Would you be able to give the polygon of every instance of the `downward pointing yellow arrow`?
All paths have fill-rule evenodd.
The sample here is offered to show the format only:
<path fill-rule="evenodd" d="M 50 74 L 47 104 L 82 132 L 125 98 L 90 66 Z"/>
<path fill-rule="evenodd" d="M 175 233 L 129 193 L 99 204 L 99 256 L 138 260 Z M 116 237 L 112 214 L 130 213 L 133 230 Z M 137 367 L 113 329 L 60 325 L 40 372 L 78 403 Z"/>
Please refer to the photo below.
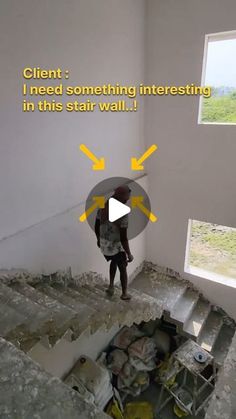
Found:
<path fill-rule="evenodd" d="M 143 170 L 144 168 L 144 166 L 142 164 L 153 152 L 157 150 L 157 145 L 153 144 L 139 159 L 132 157 L 131 160 L 131 169 L 134 170 Z"/>
<path fill-rule="evenodd" d="M 91 160 L 94 162 L 93 169 L 94 170 L 104 170 L 105 168 L 105 159 L 103 158 L 98 159 L 84 144 L 81 144 L 80 146 L 80 150 Z"/>
<path fill-rule="evenodd" d="M 103 196 L 94 196 L 92 200 L 96 202 L 82 214 L 79 218 L 80 221 L 82 222 L 86 221 L 86 220 L 96 208 L 104 208 L 105 206 L 105 197 Z"/>
<path fill-rule="evenodd" d="M 143 200 L 145 199 L 141 196 L 135 196 L 131 197 L 131 204 L 132 208 L 138 207 L 149 219 L 151 222 L 155 222 L 157 221 L 157 217 L 143 205 Z"/>

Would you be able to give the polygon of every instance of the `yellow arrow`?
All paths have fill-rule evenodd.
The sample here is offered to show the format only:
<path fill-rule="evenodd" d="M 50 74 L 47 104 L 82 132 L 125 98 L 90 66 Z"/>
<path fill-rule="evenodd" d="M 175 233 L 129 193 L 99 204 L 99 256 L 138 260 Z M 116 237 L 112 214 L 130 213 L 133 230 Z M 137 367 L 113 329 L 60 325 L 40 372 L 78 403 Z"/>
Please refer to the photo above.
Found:
<path fill-rule="evenodd" d="M 91 160 L 94 162 L 93 169 L 94 170 L 104 170 L 105 168 L 105 159 L 103 158 L 98 159 L 84 144 L 81 144 L 80 146 L 80 150 Z"/>
<path fill-rule="evenodd" d="M 103 196 L 94 196 L 92 200 L 96 202 L 82 214 L 79 218 L 80 222 L 82 222 L 86 221 L 86 220 L 96 208 L 104 208 L 105 206 L 105 197 Z"/>
<path fill-rule="evenodd" d="M 142 164 L 153 152 L 157 150 L 157 145 L 153 144 L 139 159 L 132 157 L 131 160 L 131 169 L 134 170 L 143 170 L 144 168 L 144 166 Z"/>
<path fill-rule="evenodd" d="M 143 205 L 143 200 L 145 199 L 141 196 L 135 196 L 131 197 L 131 204 L 132 208 L 138 207 L 149 219 L 151 222 L 155 222 L 157 221 L 157 217 Z"/>

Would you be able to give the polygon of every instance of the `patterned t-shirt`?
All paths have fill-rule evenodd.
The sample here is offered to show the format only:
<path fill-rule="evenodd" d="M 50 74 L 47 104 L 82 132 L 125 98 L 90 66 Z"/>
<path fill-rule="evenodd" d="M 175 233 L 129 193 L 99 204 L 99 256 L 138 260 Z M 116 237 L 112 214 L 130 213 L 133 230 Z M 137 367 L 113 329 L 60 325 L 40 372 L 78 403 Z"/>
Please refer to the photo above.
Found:
<path fill-rule="evenodd" d="M 124 250 L 120 240 L 120 228 L 128 228 L 128 215 L 124 216 L 118 220 L 118 225 L 115 223 L 107 220 L 101 224 L 101 210 L 99 209 L 97 213 L 97 217 L 100 221 L 100 249 L 104 255 L 108 256 L 112 256 Z"/>

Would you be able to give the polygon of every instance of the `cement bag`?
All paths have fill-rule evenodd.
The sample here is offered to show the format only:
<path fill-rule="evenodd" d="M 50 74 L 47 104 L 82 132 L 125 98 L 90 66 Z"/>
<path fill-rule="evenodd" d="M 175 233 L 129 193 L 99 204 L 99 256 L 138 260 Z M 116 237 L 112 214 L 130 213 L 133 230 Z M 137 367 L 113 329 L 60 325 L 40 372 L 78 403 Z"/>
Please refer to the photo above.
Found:
<path fill-rule="evenodd" d="M 152 359 L 147 362 L 142 361 L 140 358 L 134 357 L 129 357 L 129 361 L 132 366 L 138 371 L 151 371 L 156 368 L 156 364 L 154 360 L 155 359 Z"/>
<path fill-rule="evenodd" d="M 158 329 L 156 329 L 152 338 L 154 341 L 156 345 L 157 349 L 157 351 L 163 354 L 166 354 L 170 352 L 170 336 L 165 332 Z"/>
<path fill-rule="evenodd" d="M 111 370 L 114 375 L 119 375 L 120 372 L 125 363 L 128 361 L 128 356 L 124 351 L 119 349 L 115 349 L 108 355 L 107 360 L 107 367 Z"/>
<path fill-rule="evenodd" d="M 141 386 L 141 390 L 143 391 L 147 388 L 148 388 L 150 380 L 149 374 L 145 371 L 139 371 L 135 378 L 134 382 L 132 384 L 133 387 L 136 387 Z"/>
<path fill-rule="evenodd" d="M 152 406 L 150 403 L 146 402 L 136 402 L 132 403 L 127 403 L 125 408 L 124 417 L 126 419 L 154 419 L 154 415 Z"/>
<path fill-rule="evenodd" d="M 107 354 L 106 352 L 102 352 L 98 357 L 96 361 L 97 364 L 103 368 L 107 369 L 108 373 L 109 371 L 110 380 L 111 382 L 112 378 L 112 372 L 109 368 L 108 370 L 107 361 Z"/>
<path fill-rule="evenodd" d="M 124 389 L 126 387 L 130 387 L 135 378 L 137 374 L 137 370 L 128 362 L 125 363 L 118 377 L 117 384 L 118 390 Z"/>
<path fill-rule="evenodd" d="M 107 403 L 111 398 L 113 394 L 112 386 L 110 380 L 110 376 L 108 370 L 104 368 L 99 365 L 94 361 L 86 356 L 81 356 L 73 369 L 73 373 L 82 383 L 88 391 L 92 393 L 94 397 L 95 403 L 99 408 L 103 409 Z"/>
<path fill-rule="evenodd" d="M 107 356 L 106 352 L 104 352 L 100 353 L 100 354 L 96 360 L 96 363 L 102 367 L 106 368 L 107 365 L 106 360 L 106 354 Z"/>
<path fill-rule="evenodd" d="M 95 399 L 95 405 L 102 410 L 104 409 L 107 404 L 113 396 L 113 389 L 110 381 L 111 380 L 107 381 L 105 385 L 101 388 L 100 392 L 96 394 Z"/>
<path fill-rule="evenodd" d="M 148 373 L 145 371 L 139 371 L 136 376 L 130 387 L 126 387 L 123 391 L 124 393 L 132 395 L 133 397 L 137 397 L 138 396 L 149 387 L 150 378 Z"/>
<path fill-rule="evenodd" d="M 144 335 L 143 334 L 143 333 L 139 331 L 139 329 L 134 325 L 130 328 L 126 326 L 123 328 L 121 330 L 115 337 L 112 343 L 112 345 L 120 349 L 127 349 L 129 345 L 137 339 Z"/>
<path fill-rule="evenodd" d="M 132 366 L 133 366 L 139 371 L 146 371 L 144 370 L 150 371 L 156 367 L 156 361 L 155 363 L 156 353 L 156 346 L 154 340 L 148 337 L 142 337 L 130 345 L 128 349 L 129 356 L 129 360 Z"/>

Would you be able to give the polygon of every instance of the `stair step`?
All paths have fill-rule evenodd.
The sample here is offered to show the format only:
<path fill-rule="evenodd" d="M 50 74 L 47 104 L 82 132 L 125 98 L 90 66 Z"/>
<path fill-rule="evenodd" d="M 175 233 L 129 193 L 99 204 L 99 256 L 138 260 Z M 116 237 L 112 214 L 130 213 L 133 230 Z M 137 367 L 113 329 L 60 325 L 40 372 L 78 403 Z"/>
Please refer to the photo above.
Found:
<path fill-rule="evenodd" d="M 146 321 L 153 319 L 153 320 L 161 318 L 163 313 L 163 307 L 159 305 L 157 300 L 154 296 L 148 295 L 136 289 L 130 289 L 129 291 L 132 296 L 133 300 L 134 300 L 139 303 L 139 308 L 143 306 L 144 306 L 145 309 L 145 305 L 150 308 L 153 312 L 154 318 L 153 316 L 147 320 L 143 319 Z"/>
<path fill-rule="evenodd" d="M 178 325 L 181 327 L 188 321 L 199 299 L 199 296 L 197 292 L 190 289 L 187 289 L 185 293 L 180 297 L 175 305 L 171 311 L 170 318 L 172 320 Z"/>
<path fill-rule="evenodd" d="M 119 317 L 119 312 L 122 305 L 121 299 L 117 299 L 117 295 L 110 298 L 106 295 L 105 290 L 101 290 L 94 285 L 89 285 L 85 284 L 77 289 L 87 298 L 91 298 L 94 305 L 94 302 L 99 305 L 98 311 L 102 313 L 107 313 L 106 315 L 105 322 L 108 330 L 110 329 L 114 323 L 114 322 L 118 321 L 117 314 Z"/>
<path fill-rule="evenodd" d="M 7 301 L 4 305 L 1 301 L 0 304 L 0 336 L 5 337 L 10 331 L 14 329 L 18 326 L 26 322 L 26 317 L 18 312 L 7 304 Z"/>
<path fill-rule="evenodd" d="M 71 298 L 73 299 L 77 302 L 82 302 L 87 305 L 91 307 L 95 312 L 98 312 L 101 308 L 100 302 L 93 298 L 93 296 L 87 290 L 83 291 L 83 287 L 79 286 L 81 287 L 68 286 L 64 291 L 65 295 L 67 295 Z"/>
<path fill-rule="evenodd" d="M 107 287 L 106 284 L 102 285 L 103 284 L 97 284 L 93 286 L 85 286 L 90 292 L 95 294 L 95 298 L 100 298 L 102 303 L 104 300 L 108 301 L 109 305 L 108 307 L 111 320 L 111 324 L 109 321 L 109 327 L 111 327 L 112 323 L 117 322 L 121 326 L 125 325 L 130 326 L 138 319 L 137 312 L 137 303 L 132 300 L 126 301 L 120 299 L 121 292 L 118 287 L 114 287 L 114 296 L 110 297 L 106 295 L 105 291 Z"/>
<path fill-rule="evenodd" d="M 131 299 L 130 301 L 125 301 L 120 298 L 121 294 L 121 289 L 115 285 L 114 290 L 114 295 L 111 297 L 107 296 L 105 291 L 107 288 L 107 284 L 98 283 L 93 287 L 100 291 L 101 295 L 105 298 L 110 301 L 110 313 L 115 322 L 119 324 L 119 326 L 131 326 L 135 323 L 139 324 L 143 319 L 140 318 L 140 311 L 137 310 L 138 306 L 137 307 L 137 302 Z"/>
<path fill-rule="evenodd" d="M 76 317 L 77 313 L 71 309 L 62 305 L 54 300 L 48 298 L 46 302 L 45 296 L 36 289 L 26 284 L 15 284 L 13 288 L 2 284 L 0 284 L 0 303 L 3 303 L 7 301 L 8 306 L 16 311 L 20 317 L 23 315 L 25 319 L 23 323 L 17 324 L 5 335 L 6 338 L 14 343 L 19 342 L 21 349 L 26 352 L 32 349 L 33 346 L 42 339 L 48 341 L 49 346 L 52 346 L 70 329 L 76 330 L 78 326 L 78 320 Z M 14 287 L 18 287 L 19 291 L 15 290 Z"/>
<path fill-rule="evenodd" d="M 93 296 L 99 301 L 103 302 L 108 306 L 110 307 L 111 305 L 111 298 L 108 297 L 105 291 L 106 291 L 106 287 L 102 288 L 101 288 L 96 285 L 91 285 L 85 284 L 80 288 L 79 288 L 82 293 L 85 292 L 86 295 Z M 113 300 L 114 301 L 116 302 L 119 301 L 116 295 L 114 295 Z"/>
<path fill-rule="evenodd" d="M 45 293 L 45 296 L 52 298 L 58 301 L 61 306 L 72 312 L 77 314 L 78 316 L 77 317 L 81 323 L 81 325 L 86 323 L 87 324 L 90 316 L 95 313 L 95 310 L 80 301 L 77 301 L 74 299 L 65 294 L 65 287 L 56 287 L 48 285 L 44 285 L 40 288 L 43 293 Z"/>
<path fill-rule="evenodd" d="M 212 355 L 214 356 L 215 360 L 217 366 L 222 366 L 227 355 L 234 335 L 235 333 L 235 329 L 225 324 L 224 323 L 219 333 L 212 350 Z"/>
<path fill-rule="evenodd" d="M 101 295 L 102 294 L 92 286 L 86 285 L 82 285 L 84 286 L 76 287 L 77 286 L 68 287 L 72 289 L 71 290 L 79 292 L 84 298 L 91 302 L 91 304 L 95 304 L 95 307 L 98 307 L 99 311 L 101 311 L 106 308 L 107 309 L 109 309 L 111 304 L 110 300 L 106 298 L 105 294 Z"/>
<path fill-rule="evenodd" d="M 53 325 L 50 313 L 47 309 L 32 301 L 27 297 L 21 294 L 0 282 L 0 304 L 6 311 L 9 311 L 9 322 L 10 322 L 5 330 L 5 338 L 12 342 L 18 347 L 20 345 L 21 350 L 28 351 L 41 339 L 41 337 L 46 335 L 52 331 Z M 12 328 L 9 328 L 11 324 Z"/>
<path fill-rule="evenodd" d="M 219 333 L 223 324 L 223 318 L 221 314 L 215 311 L 211 311 L 201 332 L 197 340 L 198 343 L 201 347 L 209 352 L 211 352 L 215 343 Z"/>
<path fill-rule="evenodd" d="M 68 340 L 75 339 L 84 331 L 89 327 L 89 318 L 88 316 L 91 310 L 83 313 L 79 312 L 78 308 L 70 306 L 59 297 L 64 295 L 63 294 L 54 290 L 49 284 L 40 282 L 30 286 L 26 284 L 22 286 L 16 285 L 23 294 L 27 293 L 30 298 L 39 304 L 50 310 L 53 323 L 53 327 L 50 331 L 50 344 L 52 346 L 68 332 Z M 46 331 L 44 336 L 47 336 Z"/>
<path fill-rule="evenodd" d="M 111 318 L 121 326 L 125 325 L 130 326 L 134 324 L 134 323 L 138 324 L 143 321 L 148 321 L 155 318 L 160 318 L 162 314 L 162 310 L 157 304 L 155 299 L 138 291 L 133 289 L 129 289 L 129 293 L 130 293 L 132 297 L 130 301 L 125 301 L 120 298 L 121 293 L 121 289 L 117 286 L 114 287 L 114 295 L 111 297 L 106 296 L 105 291 L 107 287 L 107 284 L 103 283 L 104 284 L 99 283 L 91 285 L 83 285 L 83 289 L 88 291 L 90 295 L 94 293 L 94 297 L 100 299 L 101 303 L 105 301 L 109 301 L 109 311 Z"/>
<path fill-rule="evenodd" d="M 90 291 L 90 293 L 96 295 L 94 296 L 100 300 L 100 301 L 104 301 L 108 302 L 109 306 L 109 307 L 113 307 L 119 305 L 123 307 L 127 307 L 128 306 L 124 304 L 126 303 L 120 299 L 120 291 L 116 288 L 114 288 L 114 295 L 112 296 L 107 295 L 106 291 L 107 287 L 106 284 L 102 285 L 103 284 L 89 285 L 88 286 L 87 284 L 82 287 Z"/>
<path fill-rule="evenodd" d="M 187 287 L 185 283 L 181 281 L 171 277 L 157 273 L 152 274 L 151 276 L 142 272 L 141 271 L 130 285 L 130 288 L 133 288 L 149 295 L 153 297 L 157 300 L 158 305 L 163 308 L 166 314 L 169 315 L 172 309 L 178 300 L 184 293 L 186 291 Z"/>
<path fill-rule="evenodd" d="M 194 339 L 195 340 L 199 335 L 206 321 L 211 310 L 211 305 L 207 302 L 204 300 L 200 298 L 195 307 L 193 311 L 191 316 L 184 326 L 183 330 L 185 334 L 189 337 Z"/>
<path fill-rule="evenodd" d="M 48 285 L 44 286 L 43 286 L 42 290 L 46 295 L 51 297 L 60 302 L 60 303 L 76 312 L 80 312 L 86 310 L 88 310 L 90 315 L 91 314 L 95 311 L 90 307 L 89 307 L 84 303 L 80 301 L 78 301 L 68 296 L 65 292 L 66 288 L 64 287 L 57 286 L 53 285 L 52 286 Z"/>
<path fill-rule="evenodd" d="M 72 318 L 76 315 L 76 311 L 75 311 L 70 308 L 65 306 L 55 299 L 50 297 L 46 292 L 47 288 L 51 288 L 46 284 L 41 283 L 34 286 L 34 287 L 24 283 L 14 283 L 11 287 L 15 290 L 48 310 L 49 315 L 51 315 L 56 325 L 61 326 L 61 324 L 68 320 Z"/>
<path fill-rule="evenodd" d="M 113 296 L 108 296 L 106 293 L 106 289 L 108 288 L 107 284 L 104 283 L 104 284 L 99 283 L 93 286 L 89 286 L 93 291 L 94 289 L 96 293 L 100 293 L 100 295 L 103 299 L 105 298 L 108 302 L 109 300 L 110 305 L 113 306 L 119 307 L 119 310 L 123 309 L 127 309 L 127 301 L 125 301 L 120 298 L 121 294 L 121 288 L 117 286 L 114 286 L 114 292 Z"/>
<path fill-rule="evenodd" d="M 115 312 L 121 313 L 121 309 L 125 311 L 128 314 L 130 322 L 130 311 L 133 315 L 132 316 L 133 319 L 132 324 L 134 323 L 138 324 L 142 321 L 148 321 L 152 319 L 160 318 L 162 315 L 162 309 L 157 303 L 156 299 L 144 293 L 130 287 L 128 291 L 132 297 L 130 301 L 125 301 L 120 298 L 121 292 L 121 288 L 117 286 L 114 287 L 115 292 L 114 296 L 109 300 L 113 303 L 114 299 L 116 298 Z M 103 296 L 105 292 L 106 285 L 96 284 L 95 288 L 99 289 Z"/>
<path fill-rule="evenodd" d="M 26 319 L 25 323 L 29 325 L 29 329 L 34 331 L 41 325 L 50 318 L 50 312 L 46 308 L 41 306 L 28 298 L 27 296 L 23 295 L 9 287 L 5 285 L 0 283 L 0 303 L 5 304 L 12 308 L 21 315 L 23 315 Z"/>
<path fill-rule="evenodd" d="M 93 316 L 96 316 L 96 311 L 90 306 L 92 305 L 87 305 L 83 298 L 83 303 L 81 302 L 82 298 L 78 299 L 77 300 L 68 295 L 67 291 L 66 293 L 67 288 L 56 285 L 53 286 L 47 285 L 42 287 L 42 291 L 47 295 L 57 300 L 62 304 L 68 308 L 73 310 L 76 314 L 76 319 L 71 327 L 73 331 L 71 335 L 71 339 L 74 340 L 78 338 L 85 330 L 90 329 L 91 331 L 91 324 L 93 324 Z"/>
<path fill-rule="evenodd" d="M 83 287 L 76 288 L 66 287 L 63 292 L 66 295 L 73 299 L 77 302 L 82 302 L 87 305 L 93 309 L 94 313 L 90 318 L 90 329 L 92 334 L 96 332 L 105 322 L 108 316 L 108 314 L 106 310 L 104 310 L 100 302 L 95 299 L 94 299 L 92 295 L 88 296 L 84 294 L 82 294 L 81 289 Z"/>

